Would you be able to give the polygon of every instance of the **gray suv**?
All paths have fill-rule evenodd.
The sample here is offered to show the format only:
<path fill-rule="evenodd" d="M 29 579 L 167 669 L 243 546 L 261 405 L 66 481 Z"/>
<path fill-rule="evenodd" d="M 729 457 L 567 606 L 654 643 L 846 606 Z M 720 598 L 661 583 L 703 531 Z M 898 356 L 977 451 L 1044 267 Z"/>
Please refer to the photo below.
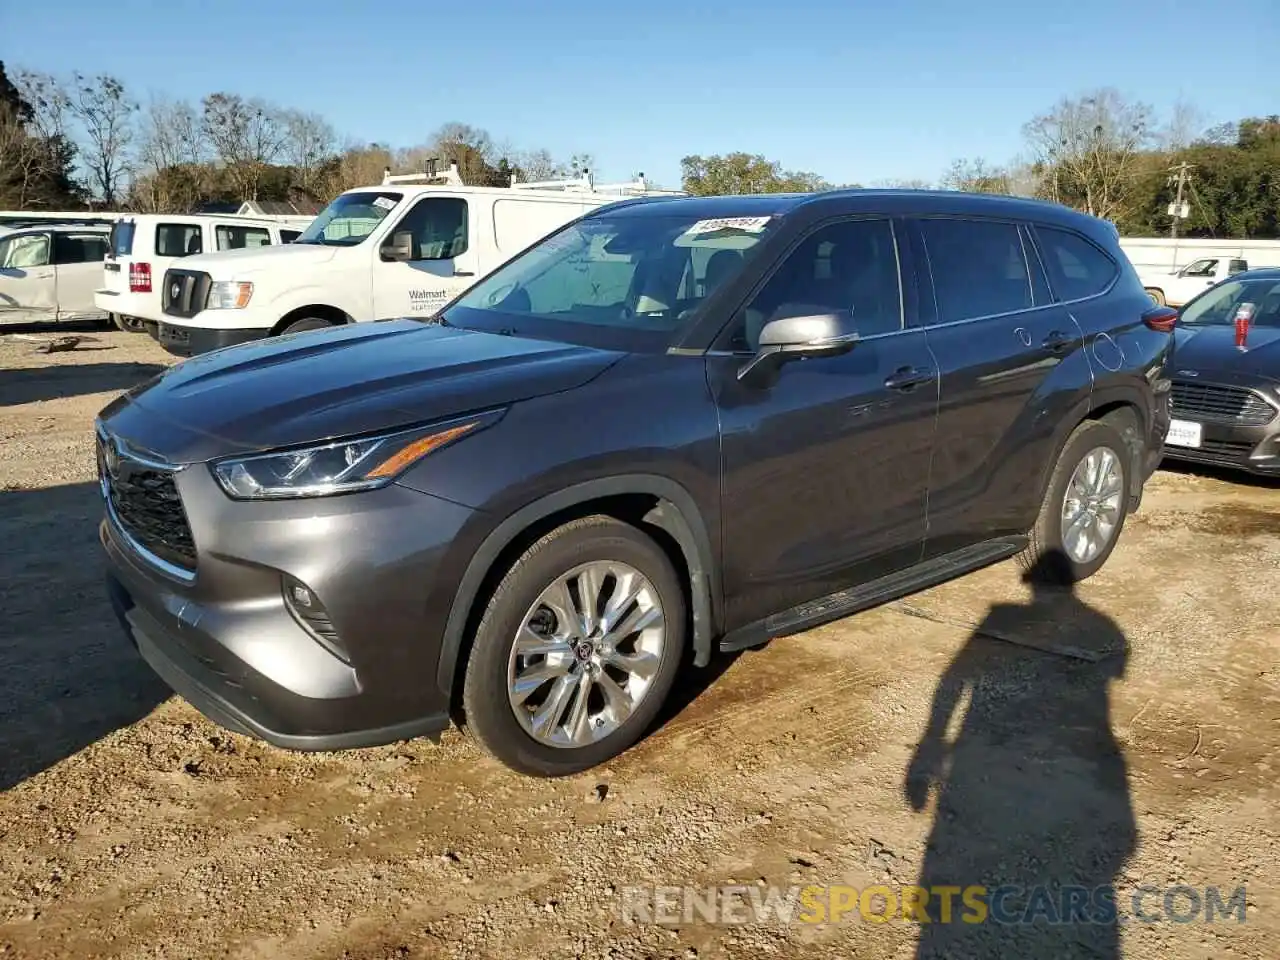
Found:
<path fill-rule="evenodd" d="M 811 195 L 627 200 L 598 210 L 558 231 L 479 282 L 431 319 L 362 323 L 221 350 L 186 361 L 111 402 L 96 422 L 109 593 L 130 638 L 158 675 L 216 722 L 290 749 L 336 749 L 384 743 L 437 731 L 458 717 L 498 759 L 526 774 L 565 775 L 608 760 L 644 735 L 680 672 L 706 666 L 715 651 L 749 648 L 1015 555 L 1050 580 L 1080 581 L 1104 564 L 1159 458 L 1168 423 L 1173 310 L 1152 304 L 1107 223 L 1046 203 L 948 193 L 852 190 Z"/>

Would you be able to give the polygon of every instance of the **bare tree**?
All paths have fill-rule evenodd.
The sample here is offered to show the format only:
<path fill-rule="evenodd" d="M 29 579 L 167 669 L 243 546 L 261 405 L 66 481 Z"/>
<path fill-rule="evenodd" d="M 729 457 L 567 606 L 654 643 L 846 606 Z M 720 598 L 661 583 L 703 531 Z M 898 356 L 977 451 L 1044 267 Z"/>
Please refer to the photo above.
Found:
<path fill-rule="evenodd" d="M 189 102 L 153 97 L 143 113 L 138 154 L 140 176 L 135 180 L 133 192 L 134 202 L 145 212 L 185 212 L 194 209 L 199 202 L 207 185 L 208 174 L 205 164 L 208 159 L 208 150 L 200 115 Z"/>
<path fill-rule="evenodd" d="M 458 122 L 449 122 L 437 129 L 431 139 L 434 149 L 434 154 L 446 164 L 455 163 L 463 180 L 467 184 L 486 184 L 492 179 L 496 152 L 492 138 L 487 131 Z"/>
<path fill-rule="evenodd" d="M 16 74 L 15 85 L 22 100 L 31 107 L 31 114 L 28 120 L 28 128 L 33 135 L 46 140 L 58 138 L 67 139 L 68 122 L 71 100 L 63 85 L 52 74 L 23 70 Z"/>
<path fill-rule="evenodd" d="M 1208 128 L 1208 119 L 1204 111 L 1189 101 L 1179 99 L 1174 105 L 1168 120 L 1156 134 L 1156 141 L 1161 149 L 1171 152 L 1186 148 L 1202 137 Z"/>
<path fill-rule="evenodd" d="M 918 178 L 909 178 L 903 179 L 889 178 L 876 181 L 871 184 L 872 188 L 893 189 L 904 189 L 927 190 L 934 188 L 930 181 Z"/>
<path fill-rule="evenodd" d="M 284 134 L 283 157 L 296 171 L 297 185 L 307 192 L 314 195 L 324 190 L 320 180 L 326 166 L 337 153 L 337 135 L 334 127 L 319 114 L 293 110 L 282 111 Z"/>
<path fill-rule="evenodd" d="M 349 143 L 341 151 L 335 171 L 325 186 L 324 194 L 329 198 L 349 189 L 380 184 L 385 170 L 389 167 L 396 169 L 391 150 L 386 145 Z"/>
<path fill-rule="evenodd" d="M 259 99 L 246 99 L 234 94 L 219 92 L 203 98 L 202 127 L 217 161 L 224 167 L 231 184 L 242 201 L 256 199 L 267 166 L 277 160 L 282 154 L 287 137 L 278 109 Z"/>
<path fill-rule="evenodd" d="M 1152 110 L 1146 104 L 1126 101 L 1115 89 L 1104 88 L 1073 99 L 1062 99 L 1053 109 L 1029 122 L 1023 130 L 1029 146 L 1046 171 L 1046 192 L 1053 198 L 1076 205 L 1095 216 L 1112 219 L 1119 211 L 1129 189 L 1138 155 L 1152 138 Z"/>
<path fill-rule="evenodd" d="M 67 112 L 78 121 L 84 134 L 80 154 L 91 185 L 108 206 L 115 206 L 122 192 L 123 182 L 127 175 L 130 160 L 128 150 L 134 138 L 134 118 L 139 106 L 128 96 L 122 82 L 106 73 L 91 78 L 76 72 L 72 87 L 68 95 Z"/>
<path fill-rule="evenodd" d="M 943 189 L 975 193 L 1008 194 L 1012 191 L 1008 171 L 1001 167 L 989 165 L 983 157 L 971 159 L 956 159 L 941 178 L 940 184 Z"/>

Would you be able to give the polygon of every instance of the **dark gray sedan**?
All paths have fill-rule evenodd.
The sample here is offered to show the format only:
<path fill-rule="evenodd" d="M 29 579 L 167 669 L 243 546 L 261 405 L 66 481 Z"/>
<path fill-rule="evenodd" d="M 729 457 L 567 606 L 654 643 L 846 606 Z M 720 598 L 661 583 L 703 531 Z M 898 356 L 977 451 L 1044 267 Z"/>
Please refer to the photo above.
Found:
<path fill-rule="evenodd" d="M 1174 363 L 1172 423 L 1166 442 L 1165 457 L 1241 469 L 1257 474 L 1280 476 L 1280 268 L 1262 268 L 1241 273 L 1208 289 L 1182 307 L 1177 324 Z M 1236 324 L 1241 316 L 1248 316 L 1247 324 Z"/>

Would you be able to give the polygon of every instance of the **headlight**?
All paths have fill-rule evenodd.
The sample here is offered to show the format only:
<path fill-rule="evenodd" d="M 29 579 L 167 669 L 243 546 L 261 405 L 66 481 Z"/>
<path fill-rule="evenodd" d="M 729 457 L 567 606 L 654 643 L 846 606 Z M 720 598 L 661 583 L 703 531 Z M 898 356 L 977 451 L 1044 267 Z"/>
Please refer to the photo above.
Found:
<path fill-rule="evenodd" d="M 249 282 L 227 281 L 216 281 L 211 284 L 205 305 L 205 309 L 243 309 L 248 305 L 253 293 L 253 284 Z"/>
<path fill-rule="evenodd" d="M 213 473 L 223 490 L 233 499 L 250 500 L 313 497 L 375 488 L 389 484 L 407 468 L 429 454 L 500 419 L 503 411 L 493 411 L 475 416 L 392 433 L 271 453 L 225 459 L 212 463 Z"/>

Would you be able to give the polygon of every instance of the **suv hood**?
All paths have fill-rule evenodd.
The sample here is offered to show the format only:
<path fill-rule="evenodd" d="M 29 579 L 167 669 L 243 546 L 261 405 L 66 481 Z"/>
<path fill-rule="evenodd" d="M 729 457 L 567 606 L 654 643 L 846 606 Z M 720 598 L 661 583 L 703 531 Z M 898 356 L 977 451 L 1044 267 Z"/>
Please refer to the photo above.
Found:
<path fill-rule="evenodd" d="M 407 320 L 357 324 L 326 331 L 312 331 L 225 349 L 191 358 L 120 396 L 100 413 L 101 422 L 112 432 L 156 456 L 173 463 L 198 462 L 225 455 L 304 444 L 423 423 L 574 388 L 588 382 L 622 357 L 623 353 L 439 326 Z"/>
<path fill-rule="evenodd" d="M 1255 326 L 1248 331 L 1247 350 L 1241 351 L 1235 345 L 1234 325 L 1177 326 L 1174 358 L 1175 370 L 1191 369 L 1202 372 L 1228 371 L 1237 376 L 1260 378 L 1280 383 L 1280 328 Z"/>
<path fill-rule="evenodd" d="M 215 279 L 238 279 L 248 274 L 270 268 L 302 268 L 325 263 L 333 259 L 337 248 L 315 244 L 291 243 L 191 255 L 176 262 L 172 267 L 186 271 L 204 271 Z"/>

